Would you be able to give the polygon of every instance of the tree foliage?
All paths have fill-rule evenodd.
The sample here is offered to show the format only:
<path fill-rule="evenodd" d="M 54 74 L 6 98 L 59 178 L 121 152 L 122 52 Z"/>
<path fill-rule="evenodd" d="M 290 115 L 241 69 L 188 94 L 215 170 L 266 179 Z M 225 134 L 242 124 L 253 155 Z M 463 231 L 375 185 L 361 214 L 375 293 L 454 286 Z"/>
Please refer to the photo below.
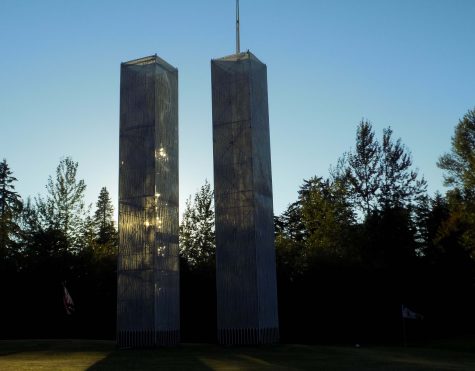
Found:
<path fill-rule="evenodd" d="M 276 257 L 279 270 L 293 279 L 309 270 L 317 259 L 337 259 L 355 257 L 350 235 L 354 232 L 355 217 L 350 205 L 348 195 L 343 183 L 336 179 L 324 179 L 320 177 L 313 177 L 305 181 L 300 188 L 298 201 L 292 203 L 282 215 L 275 218 L 276 244 Z"/>
<path fill-rule="evenodd" d="M 206 179 L 205 183 L 194 196 L 193 200 L 188 198 L 180 227 L 180 254 L 188 263 L 192 267 L 196 268 L 204 266 L 214 266 L 216 245 L 215 242 L 214 219 L 214 208 L 213 200 L 214 194 L 208 181 Z"/>
<path fill-rule="evenodd" d="M 451 152 L 445 154 L 440 157 L 437 165 L 445 171 L 444 178 L 444 182 L 446 186 L 457 189 L 462 193 L 464 197 L 473 198 L 475 195 L 475 110 L 469 110 L 459 122 L 455 128 L 455 132 L 451 142 Z"/>
<path fill-rule="evenodd" d="M 96 203 L 96 208 L 93 221 L 95 234 L 96 238 L 96 242 L 110 252 L 114 251 L 114 247 L 117 243 L 117 231 L 114 224 L 113 215 L 114 211 L 111 199 L 108 191 L 106 187 L 102 187 Z"/>
<path fill-rule="evenodd" d="M 18 237 L 20 233 L 19 221 L 23 205 L 21 197 L 15 190 L 14 184 L 17 180 L 14 176 L 5 158 L 0 164 L 0 258 L 4 258 L 10 256 L 15 252 L 17 245 Z"/>
<path fill-rule="evenodd" d="M 347 183 L 348 193 L 352 199 L 353 208 L 356 213 L 367 218 L 372 213 L 395 207 L 411 208 L 426 192 L 427 183 L 423 177 L 419 177 L 418 170 L 412 167 L 412 158 L 410 152 L 402 142 L 400 138 L 396 140 L 393 139 L 393 130 L 389 127 L 383 130 L 383 135 L 381 143 L 376 140 L 372 125 L 367 121 L 362 121 L 358 126 L 356 136 L 356 149 L 347 153 L 339 160 L 339 164 L 334 172 L 334 177 Z"/>
<path fill-rule="evenodd" d="M 71 157 L 62 158 L 57 168 L 55 178 L 50 176 L 46 187 L 47 193 L 46 198 L 39 196 L 36 199 L 36 206 L 40 223 L 43 229 L 59 229 L 67 239 L 70 250 L 77 251 L 81 248 L 81 238 L 85 220 L 88 210 L 85 205 L 84 198 L 84 194 L 86 187 L 84 180 L 77 178 L 78 163 L 73 161 Z"/>
<path fill-rule="evenodd" d="M 361 121 L 357 128 L 355 150 L 346 155 L 347 166 L 345 170 L 344 175 L 350 187 L 349 191 L 354 200 L 354 204 L 367 216 L 376 207 L 377 193 L 380 188 L 380 183 L 381 168 L 380 164 L 381 154 L 381 149 L 379 144 L 375 138 L 375 134 L 370 122 L 366 121 Z"/>
<path fill-rule="evenodd" d="M 427 327 L 442 333 L 445 328 L 452 332 L 458 320 L 460 329 L 475 328 L 474 312 L 475 244 L 474 162 L 475 154 L 475 111 L 469 111 L 456 127 L 451 152 L 442 156 L 438 164 L 444 171 L 449 192 L 429 197 L 426 193 L 426 182 L 414 168 L 410 152 L 400 139 L 395 139 L 391 127 L 385 128 L 379 141 L 370 122 L 364 120 L 358 125 L 354 150 L 344 153 L 328 178 L 315 176 L 303 181 L 296 200 L 281 215 L 274 218 L 279 298 L 279 317 L 284 341 L 322 341 L 360 338 L 394 340 L 400 337 L 400 317 L 397 310 L 401 303 L 418 303 L 428 318 Z M 85 182 L 78 179 L 78 164 L 68 157 L 60 161 L 55 175 L 48 180 L 46 197 L 22 202 L 14 187 L 16 181 L 5 160 L 0 165 L 0 221 L 1 257 L 15 264 L 0 265 L 0 283 L 5 305 L 0 306 L 1 329 L 6 336 L 70 336 L 70 325 L 75 324 L 74 336 L 114 336 L 114 313 L 116 302 L 116 260 L 117 234 L 113 220 L 113 208 L 108 190 L 102 187 L 93 214 L 84 204 Z M 188 199 L 180 228 L 182 321 L 185 337 L 194 341 L 206 338 L 213 341 L 215 335 L 216 293 L 213 192 L 208 181 Z M 61 283 L 66 281 L 77 306 L 75 317 L 67 318 L 61 303 Z M 31 311 L 30 302 L 42 302 L 38 310 Z M 194 305 L 198 299 L 205 302 L 197 311 Z"/>
<path fill-rule="evenodd" d="M 306 241 L 308 237 L 308 232 L 304 224 L 302 217 L 302 209 L 300 200 L 288 205 L 288 208 L 279 216 L 274 217 L 276 255 L 276 262 L 278 269 L 278 273 L 292 280 L 303 272 L 305 265 L 305 251 Z"/>
<path fill-rule="evenodd" d="M 412 168 L 412 159 L 409 151 L 402 143 L 399 137 L 395 142 L 392 137 L 393 130 L 389 127 L 383 130 L 383 137 L 381 149 L 380 170 L 381 177 L 380 180 L 380 186 L 378 198 L 380 208 L 406 208 L 414 205 L 417 200 L 426 193 L 427 183 L 423 177 L 419 179 L 418 170 Z"/>
<path fill-rule="evenodd" d="M 343 186 L 341 182 L 328 179 L 325 180 L 320 177 L 314 177 L 305 181 L 299 192 L 299 197 L 302 208 L 302 221 L 307 231 L 308 235 L 307 242 L 309 253 L 318 251 L 337 256 L 345 256 L 348 252 L 348 245 L 347 245 L 349 229 L 354 224 L 354 215 L 348 200 L 347 190 Z"/>
<path fill-rule="evenodd" d="M 441 156 L 437 164 L 444 172 L 444 184 L 450 188 L 447 194 L 451 215 L 449 219 L 450 228 L 446 227 L 445 231 L 452 230 L 460 230 L 460 240 L 464 247 L 475 257 L 475 110 L 469 110 L 455 127 L 455 132 L 451 142 L 451 152 Z"/>
<path fill-rule="evenodd" d="M 280 216 L 275 218 L 277 261 L 280 267 L 291 274 L 308 270 L 316 261 L 324 259 L 336 262 L 345 261 L 349 264 L 364 264 L 381 268 L 398 266 L 414 260 L 422 251 L 426 235 L 424 227 L 418 223 L 419 206 L 427 199 L 426 190 L 426 182 L 413 167 L 411 155 L 400 139 L 394 140 L 391 127 L 384 130 L 381 142 L 377 141 L 372 125 L 367 121 L 361 121 L 357 128 L 355 150 L 346 153 L 339 159 L 336 167 L 331 169 L 329 179 L 315 176 L 304 182 L 299 191 L 299 198 Z"/>

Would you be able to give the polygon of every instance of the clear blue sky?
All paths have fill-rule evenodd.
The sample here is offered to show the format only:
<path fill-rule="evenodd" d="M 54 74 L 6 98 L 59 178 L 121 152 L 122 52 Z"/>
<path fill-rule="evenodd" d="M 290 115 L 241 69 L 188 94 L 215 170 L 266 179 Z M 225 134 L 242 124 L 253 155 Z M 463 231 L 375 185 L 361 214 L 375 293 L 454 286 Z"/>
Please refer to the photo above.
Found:
<path fill-rule="evenodd" d="M 316 175 L 326 176 L 330 165 L 354 144 L 355 127 L 362 118 L 370 119 L 379 135 L 389 124 L 412 152 L 414 162 L 428 180 L 430 193 L 443 189 L 441 171 L 436 168 L 437 157 L 449 149 L 454 127 L 467 110 L 475 107 L 475 0 L 374 0 L 370 1 L 306 0 L 285 1 L 267 0 L 241 0 L 241 48 L 250 50 L 268 66 L 268 73 L 274 201 L 275 214 L 281 213 L 289 203 L 294 201 L 303 179 Z M 120 62 L 156 53 L 179 69 L 180 159 L 180 209 L 187 197 L 198 189 L 205 179 L 213 180 L 210 59 L 234 53 L 234 0 L 113 1 L 83 0 L 79 1 L 49 0 L 34 1 L 0 0 L 0 158 L 6 158 L 18 179 L 17 189 L 24 198 L 44 192 L 48 176 L 54 172 L 60 158 L 68 154 L 79 163 L 79 174 L 87 184 L 87 202 L 95 202 L 101 187 L 106 186 L 117 203 Z"/>

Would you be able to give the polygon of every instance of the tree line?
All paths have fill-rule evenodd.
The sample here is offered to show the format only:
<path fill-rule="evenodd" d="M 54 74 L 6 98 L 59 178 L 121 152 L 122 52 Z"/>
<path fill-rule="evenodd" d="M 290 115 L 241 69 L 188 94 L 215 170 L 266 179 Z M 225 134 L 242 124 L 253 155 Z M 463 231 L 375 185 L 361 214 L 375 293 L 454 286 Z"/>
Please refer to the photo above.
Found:
<path fill-rule="evenodd" d="M 281 214 L 274 217 L 280 324 L 282 340 L 296 342 L 399 342 L 401 338 L 401 305 L 406 305 L 424 314 L 424 320 L 411 322 L 407 330 L 409 338 L 416 339 L 462 333 L 475 330 L 472 313 L 475 307 L 475 112 L 471 110 L 456 125 L 449 152 L 442 154 L 436 163 L 444 172 L 445 194 L 428 195 L 426 181 L 414 166 L 410 151 L 388 126 L 379 138 L 371 123 L 365 119 L 357 125 L 354 148 L 342 154 L 327 176 L 315 175 L 303 181 L 296 200 Z M 0 282 L 4 298 L 1 308 L 2 337 L 73 336 L 111 338 L 115 337 L 116 264 L 118 239 L 110 197 L 106 187 L 101 190 L 94 209 L 84 202 L 85 182 L 77 178 L 78 164 L 68 157 L 61 160 L 54 176 L 48 179 L 45 195 L 23 200 L 15 190 L 16 179 L 6 160 L 0 163 Z M 188 199 L 180 226 L 181 312 L 182 340 L 187 341 L 214 341 L 216 332 L 215 249 L 213 191 L 208 181 Z M 63 285 L 67 286 L 76 304 L 75 313 L 67 316 L 61 302 Z"/>
<path fill-rule="evenodd" d="M 308 341 L 401 342 L 401 305 L 409 306 L 424 315 L 424 320 L 409 322 L 407 331 L 411 340 L 475 331 L 472 313 L 475 308 L 475 113 L 471 109 L 456 125 L 449 152 L 439 158 L 437 164 L 444 172 L 444 185 L 449 188 L 445 194 L 437 193 L 431 197 L 427 192 L 427 182 L 414 166 L 411 154 L 400 138 L 396 139 L 391 127 L 384 129 L 379 139 L 370 121 L 362 120 L 357 127 L 354 148 L 344 153 L 331 168 L 327 177 L 317 175 L 304 180 L 298 192 L 298 199 L 274 219 L 281 335 L 284 341 Z M 184 280 L 193 287 L 194 301 L 206 294 L 207 309 L 200 308 L 194 319 L 198 322 L 200 331 L 213 327 L 215 315 L 215 295 L 213 290 L 202 291 L 199 287 L 214 287 L 214 248 L 212 192 L 207 181 L 193 198 L 189 198 L 181 228 L 180 243 L 185 269 Z"/>
<path fill-rule="evenodd" d="M 94 209 L 85 204 L 85 182 L 77 177 L 78 163 L 67 157 L 59 161 L 55 176 L 50 176 L 46 185 L 46 194 L 23 200 L 15 189 L 16 179 L 5 158 L 0 164 L 0 283 L 4 298 L 0 310 L 2 321 L 1 337 L 56 337 L 71 334 L 86 336 L 90 333 L 100 336 L 109 336 L 114 330 L 114 317 L 110 314 L 115 310 L 116 264 L 118 237 L 113 218 L 113 206 L 106 186 L 101 189 Z M 63 305 L 63 285 L 69 289 L 75 302 L 76 314 L 68 316 Z"/>

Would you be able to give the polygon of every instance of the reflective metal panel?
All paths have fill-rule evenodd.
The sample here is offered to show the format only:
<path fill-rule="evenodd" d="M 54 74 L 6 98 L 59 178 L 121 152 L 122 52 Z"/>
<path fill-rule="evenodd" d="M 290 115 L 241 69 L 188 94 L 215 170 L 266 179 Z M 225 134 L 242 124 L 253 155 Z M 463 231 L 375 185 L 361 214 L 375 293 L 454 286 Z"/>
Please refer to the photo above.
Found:
<path fill-rule="evenodd" d="M 179 271 L 178 238 L 179 223 L 178 214 L 178 70 L 156 56 L 152 56 L 122 63 L 121 68 L 120 106 L 119 237 L 117 318 L 118 344 L 122 347 L 145 347 L 176 344 L 179 340 Z"/>
<path fill-rule="evenodd" d="M 214 174 L 216 219 L 216 235 L 218 339 L 223 344 L 248 344 L 277 342 L 278 338 L 278 326 L 273 218 L 272 189 L 266 67 L 253 54 L 247 52 L 211 61 L 212 78 L 213 126 Z"/>

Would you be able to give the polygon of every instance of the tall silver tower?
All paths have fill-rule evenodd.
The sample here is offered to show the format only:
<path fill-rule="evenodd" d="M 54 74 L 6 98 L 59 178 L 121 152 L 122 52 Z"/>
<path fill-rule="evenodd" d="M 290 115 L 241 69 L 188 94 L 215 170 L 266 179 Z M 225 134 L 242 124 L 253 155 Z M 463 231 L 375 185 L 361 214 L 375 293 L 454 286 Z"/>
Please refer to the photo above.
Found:
<path fill-rule="evenodd" d="M 178 213 L 178 71 L 156 55 L 126 62 L 121 64 L 120 105 L 119 235 L 117 317 L 117 340 L 120 347 L 147 347 L 176 344 L 179 340 L 179 266 L 178 243 L 179 222 Z"/>
<path fill-rule="evenodd" d="M 261 62 L 250 52 L 240 53 L 239 26 L 239 10 L 237 6 L 237 21 L 236 54 L 211 61 L 212 86 L 213 146 L 216 230 L 217 298 L 217 309 L 218 341 L 223 344 L 247 344 L 270 343 L 278 341 L 278 325 L 272 185 L 266 65 Z"/>

